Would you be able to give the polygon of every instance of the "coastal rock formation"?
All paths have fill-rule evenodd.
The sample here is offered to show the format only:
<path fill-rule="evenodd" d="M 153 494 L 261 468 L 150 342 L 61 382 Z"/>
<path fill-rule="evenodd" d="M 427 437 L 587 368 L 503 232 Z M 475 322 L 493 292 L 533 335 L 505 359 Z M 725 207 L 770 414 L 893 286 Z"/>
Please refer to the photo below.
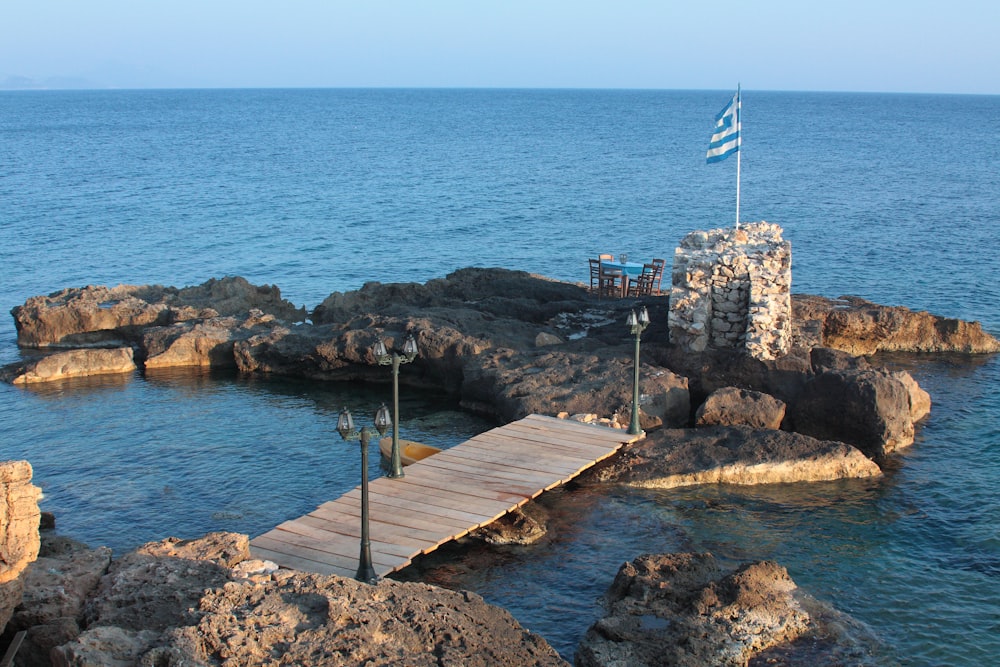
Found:
<path fill-rule="evenodd" d="M 785 403 L 767 394 L 735 387 L 726 387 L 713 392 L 697 410 L 695 420 L 697 426 L 716 425 L 745 425 L 753 428 L 772 429 L 780 429 L 786 408 Z"/>
<path fill-rule="evenodd" d="M 546 535 L 545 513 L 536 502 L 512 510 L 495 521 L 474 531 L 470 535 L 475 538 L 494 545 L 506 545 L 515 544 L 524 545 L 536 542 Z"/>
<path fill-rule="evenodd" d="M 25 342 L 46 340 L 61 346 L 127 338 L 148 370 L 171 366 L 235 367 L 242 373 L 288 375 L 326 381 L 390 382 L 390 375 L 375 362 L 372 348 L 379 337 L 391 346 L 414 334 L 421 353 L 400 379 L 402 385 L 446 391 L 464 407 L 505 422 L 533 413 L 594 413 L 607 424 L 623 426 L 630 421 L 633 345 L 624 321 L 635 300 L 597 300 L 581 285 L 554 281 L 523 272 L 500 269 L 463 269 L 425 284 L 366 284 L 360 291 L 331 294 L 312 314 L 314 324 L 280 319 L 304 314 L 281 300 L 276 288 L 257 288 L 236 277 L 180 290 L 158 287 L 89 288 L 31 299 L 15 313 Z M 697 354 L 669 341 L 669 299 L 661 296 L 642 298 L 652 321 L 644 335 L 640 371 L 639 420 L 643 430 L 691 425 L 691 408 L 724 386 L 766 394 L 788 405 L 782 426 L 824 438 L 862 445 L 876 458 L 906 443 L 918 414 L 926 413 L 928 398 L 906 374 L 896 376 L 909 394 L 908 415 L 897 417 L 885 411 L 902 410 L 902 403 L 880 399 L 872 411 L 892 428 L 867 430 L 885 442 L 859 437 L 855 426 L 832 420 L 820 429 L 812 413 L 839 409 L 814 394 L 828 379 L 815 379 L 830 371 L 867 370 L 866 361 L 830 347 L 796 347 L 773 359 L 758 358 L 740 349 L 708 349 Z M 793 321 L 800 342 L 819 320 Z M 767 424 L 744 415 L 746 424 L 775 426 L 773 417 Z M 875 394 L 859 392 L 860 400 L 875 400 Z M 910 311 L 893 310 L 900 318 Z M 965 344 L 952 337 L 949 344 Z"/>
<path fill-rule="evenodd" d="M 110 563 L 108 550 L 90 551 L 80 545 L 65 545 L 46 557 L 45 568 L 33 579 L 19 610 L 21 625 L 32 629 L 17 658 L 22 667 L 49 665 L 146 665 L 267 664 L 271 660 L 304 665 L 529 665 L 566 667 L 567 663 L 541 638 L 522 628 L 507 611 L 488 604 L 476 594 L 384 579 L 374 586 L 348 579 L 262 567 L 244 568 L 248 536 L 215 532 L 197 540 L 170 539 L 146 545 Z"/>
<path fill-rule="evenodd" d="M 142 332 L 141 348 L 144 352 L 144 365 L 146 369 L 192 366 L 219 368 L 236 368 L 234 349 L 237 341 L 244 341 L 253 336 L 272 331 L 275 317 L 254 308 L 244 317 L 215 317 L 203 320 L 190 320 L 163 327 L 149 327 Z"/>
<path fill-rule="evenodd" d="M 171 631 L 165 638 L 165 645 L 146 654 L 152 664 L 212 664 L 238 654 L 242 664 L 263 664 L 279 655 L 283 665 L 410 665 L 414 666 L 461 665 L 488 667 L 495 665 L 528 665 L 564 667 L 568 664 L 541 638 L 523 629 L 505 610 L 489 605 L 474 593 L 447 590 L 426 585 L 385 580 L 374 587 L 345 578 L 278 571 L 269 583 L 256 585 L 234 582 L 207 592 L 196 609 L 197 622 Z"/>
<path fill-rule="evenodd" d="M 908 374 L 898 374 L 878 369 L 859 370 L 827 371 L 816 376 L 807 382 L 793 409 L 792 418 L 796 432 L 822 439 L 836 439 L 856 446 L 872 458 L 880 461 L 897 449 L 912 444 L 914 436 L 914 415 L 923 418 L 922 410 L 925 403 L 929 411 L 929 400 Z"/>
<path fill-rule="evenodd" d="M 173 287 L 120 285 L 116 287 L 92 286 L 68 289 L 49 295 L 29 298 L 25 303 L 12 309 L 19 345 L 26 348 L 62 347 L 121 346 L 137 339 L 137 333 L 148 326 L 166 326 L 177 322 L 223 316 L 237 316 L 256 309 L 280 319 L 292 321 L 303 319 L 305 312 L 281 298 L 279 289 L 275 286 L 254 286 L 241 277 L 231 277 L 218 280 L 212 279 L 199 286 L 178 289 Z"/>
<path fill-rule="evenodd" d="M 85 604 L 97 588 L 101 578 L 107 571 L 112 559 L 111 550 L 105 547 L 91 549 L 85 545 L 67 538 L 44 534 L 38 559 L 32 563 L 25 574 L 23 599 L 10 621 L 7 634 L 23 630 L 28 634 L 17 655 L 17 664 L 23 667 L 51 665 L 50 654 L 52 649 L 77 638 L 81 632 L 81 621 Z"/>
<path fill-rule="evenodd" d="M 623 426 L 630 421 L 633 345 L 624 321 L 635 300 L 597 300 L 581 285 L 554 281 L 523 272 L 500 269 L 463 269 L 425 284 L 366 284 L 360 291 L 332 294 L 312 313 L 313 323 L 294 323 L 280 317 L 303 315 L 281 299 L 275 288 L 257 288 L 238 278 L 210 281 L 196 288 L 90 288 L 31 299 L 15 314 L 25 342 L 56 341 L 62 345 L 128 338 L 148 370 L 171 366 L 236 367 L 241 373 L 278 374 L 328 381 L 390 382 L 390 375 L 375 362 L 372 349 L 379 336 L 391 346 L 414 334 L 421 354 L 400 378 L 401 385 L 447 391 L 465 408 L 508 422 L 530 413 L 594 413 L 607 424 Z M 808 385 L 827 370 L 865 370 L 865 361 L 831 348 L 797 347 L 773 359 L 758 358 L 738 349 L 709 349 L 697 354 L 668 341 L 669 304 L 667 297 L 645 297 L 641 303 L 648 308 L 652 323 L 644 334 L 640 372 L 639 425 L 645 430 L 690 425 L 691 407 L 727 385 L 772 396 L 809 425 L 812 407 L 820 405 L 811 394 L 804 409 L 796 409 Z M 904 418 L 899 429 L 885 431 L 886 443 L 867 446 L 872 452 L 889 451 L 907 441 Z M 806 430 L 827 439 L 857 442 L 856 434 L 831 422 L 826 430 Z M 911 378 L 897 377 L 908 389 L 911 410 L 918 414 L 920 391 Z M 799 339 L 815 320 L 796 323 Z M 796 429 L 796 420 L 786 417 L 784 428 Z M 882 400 L 883 407 L 900 407 Z"/>
<path fill-rule="evenodd" d="M 1000 351 L 1000 341 L 984 331 L 978 322 L 970 322 L 938 316 L 900 306 L 894 307 L 879 305 L 857 297 L 845 296 L 835 300 L 812 295 L 793 295 L 792 301 L 797 343 L 802 346 L 820 346 L 842 350 L 854 355 L 870 355 L 882 351 L 987 353 Z"/>
<path fill-rule="evenodd" d="M 26 362 L 4 370 L 4 375 L 14 384 L 30 384 L 97 375 L 126 374 L 135 372 L 137 368 L 134 362 L 132 347 L 120 347 L 108 349 L 77 349 L 58 352 Z"/>
<path fill-rule="evenodd" d="M 37 504 L 42 491 L 32 484 L 32 467 L 28 461 L 2 461 L 0 465 L 0 633 L 7 624 L 15 607 L 20 603 L 23 589 L 23 573 L 37 557 L 40 545 L 39 530 L 40 511 Z"/>
<path fill-rule="evenodd" d="M 608 613 L 588 630 L 575 656 L 576 667 L 652 667 L 656 665 L 683 667 L 744 667 L 753 656 L 770 647 L 791 642 L 809 630 L 809 616 L 793 595 L 797 587 L 784 568 L 774 562 L 762 561 L 745 565 L 732 572 L 724 572 L 711 554 L 677 554 L 643 555 L 621 566 L 606 596 Z"/>
<path fill-rule="evenodd" d="M 465 366 L 462 390 L 462 405 L 484 412 L 489 411 L 503 421 L 512 421 L 531 414 L 597 413 L 609 418 L 613 424 L 627 426 L 630 419 L 634 365 L 627 356 L 575 353 L 563 350 L 519 353 L 507 348 L 483 355 L 478 364 Z M 686 379 L 664 368 L 640 365 L 640 424 L 643 429 L 685 425 L 689 422 L 690 400 Z"/>
<path fill-rule="evenodd" d="M 879 466 L 856 448 L 842 442 L 822 441 L 801 434 L 765 429 L 753 429 L 743 426 L 711 426 L 691 429 L 666 429 L 648 434 L 646 438 L 629 446 L 618 456 L 595 468 L 594 478 L 603 482 L 615 482 L 644 488 L 669 488 L 702 484 L 739 484 L 746 485 L 876 477 L 882 474 Z"/>

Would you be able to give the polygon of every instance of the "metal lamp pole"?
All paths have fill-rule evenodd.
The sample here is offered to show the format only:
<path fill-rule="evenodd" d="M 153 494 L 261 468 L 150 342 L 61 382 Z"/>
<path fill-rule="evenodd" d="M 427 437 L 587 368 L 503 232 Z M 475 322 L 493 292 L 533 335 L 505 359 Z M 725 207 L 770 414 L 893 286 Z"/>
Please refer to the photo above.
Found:
<path fill-rule="evenodd" d="M 402 350 L 393 349 L 390 353 L 381 337 L 379 338 L 373 350 L 376 361 L 381 365 L 392 365 L 393 396 L 392 425 L 392 444 L 389 469 L 386 477 L 393 478 L 399 478 L 404 477 L 401 461 L 399 442 L 398 416 L 399 412 L 399 393 L 398 380 L 400 364 L 410 363 L 416 358 L 418 351 L 416 342 L 412 334 L 408 334 Z"/>
<path fill-rule="evenodd" d="M 646 307 L 644 305 L 637 316 L 634 310 L 630 312 L 626 323 L 630 328 L 631 333 L 635 336 L 634 369 L 633 396 L 630 426 L 626 432 L 631 435 L 636 435 L 642 433 L 639 423 L 639 380 L 640 346 L 641 333 L 648 327 L 650 321 Z"/>
<path fill-rule="evenodd" d="M 355 429 L 350 411 L 345 407 L 338 417 L 337 430 L 344 440 L 360 440 L 361 448 L 362 483 L 361 491 L 362 495 L 361 504 L 361 542 L 358 569 L 355 578 L 359 581 L 371 584 L 377 583 L 378 578 L 372 563 L 369 529 L 368 455 L 369 439 L 371 435 L 384 435 L 390 425 L 390 418 L 387 407 L 383 404 L 376 413 L 374 418 L 375 428 L 363 427 L 359 430 Z"/>

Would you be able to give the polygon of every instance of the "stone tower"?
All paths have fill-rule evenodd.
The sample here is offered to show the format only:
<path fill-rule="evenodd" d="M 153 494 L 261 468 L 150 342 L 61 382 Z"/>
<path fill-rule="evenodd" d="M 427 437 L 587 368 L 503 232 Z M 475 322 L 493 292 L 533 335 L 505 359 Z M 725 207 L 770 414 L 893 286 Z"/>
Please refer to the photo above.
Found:
<path fill-rule="evenodd" d="M 743 349 L 756 359 L 773 359 L 788 352 L 791 344 L 791 244 L 783 240 L 781 226 L 761 221 L 742 225 L 739 230 L 725 229 L 692 232 L 685 237 L 675 251 L 671 282 L 669 324 L 671 342 L 693 352 L 729 348 Z"/>

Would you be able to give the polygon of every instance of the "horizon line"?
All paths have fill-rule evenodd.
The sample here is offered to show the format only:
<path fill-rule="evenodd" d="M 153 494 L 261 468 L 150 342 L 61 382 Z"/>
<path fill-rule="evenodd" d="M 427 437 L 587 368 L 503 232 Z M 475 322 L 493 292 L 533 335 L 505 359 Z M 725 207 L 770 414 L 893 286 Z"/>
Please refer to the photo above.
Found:
<path fill-rule="evenodd" d="M 0 92 L 61 92 L 192 91 L 313 90 L 377 90 L 504 91 L 606 91 L 635 92 L 725 92 L 736 88 L 676 88 L 593 86 L 496 86 L 392 85 L 339 85 L 321 86 L 317 85 L 257 86 L 63 86 L 9 86 L 0 81 Z M 1000 93 L 971 93 L 912 91 L 886 91 L 835 89 L 828 90 L 816 89 L 754 89 L 741 86 L 741 92 L 787 93 L 840 94 L 977 96 L 988 97 L 1000 95 Z"/>

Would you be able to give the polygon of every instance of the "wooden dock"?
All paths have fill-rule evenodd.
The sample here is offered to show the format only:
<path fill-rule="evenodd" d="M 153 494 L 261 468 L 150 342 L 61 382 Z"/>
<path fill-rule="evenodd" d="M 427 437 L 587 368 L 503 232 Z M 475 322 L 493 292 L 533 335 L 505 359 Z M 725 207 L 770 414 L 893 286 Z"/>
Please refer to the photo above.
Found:
<path fill-rule="evenodd" d="M 608 428 L 532 414 L 524 419 L 487 431 L 460 444 L 406 467 L 402 479 L 376 478 L 369 483 L 369 518 L 372 559 L 376 573 L 380 577 L 406 567 L 414 558 L 492 522 L 544 492 L 566 482 L 628 443 L 643 437 Z M 324 503 L 307 515 L 283 523 L 250 541 L 251 553 L 257 558 L 270 560 L 282 566 L 310 572 L 353 577 L 357 571 L 360 548 L 360 515 L 361 495 L 360 486 L 336 500 Z"/>

